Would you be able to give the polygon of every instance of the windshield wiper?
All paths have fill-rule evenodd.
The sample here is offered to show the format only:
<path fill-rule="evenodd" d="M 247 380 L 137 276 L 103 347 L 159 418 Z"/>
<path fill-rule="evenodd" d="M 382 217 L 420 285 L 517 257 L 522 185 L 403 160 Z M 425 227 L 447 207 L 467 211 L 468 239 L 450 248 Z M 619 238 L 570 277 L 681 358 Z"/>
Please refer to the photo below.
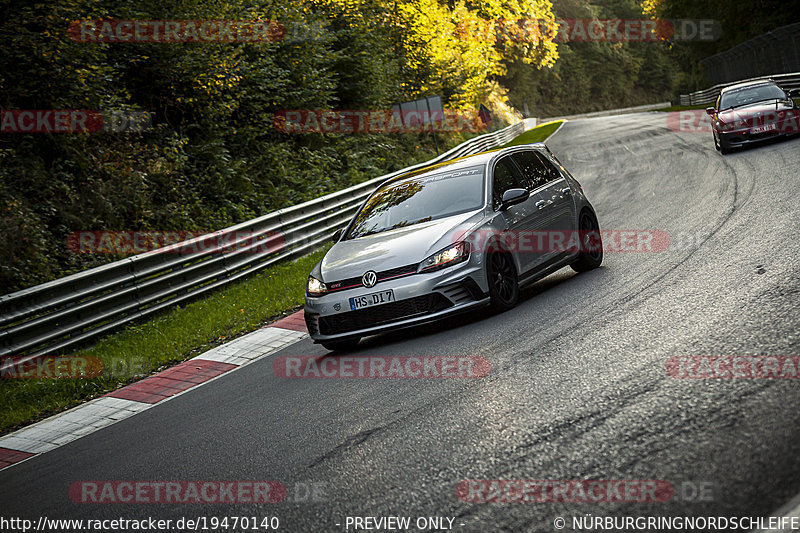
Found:
<path fill-rule="evenodd" d="M 777 108 L 777 103 L 781 101 L 787 100 L 783 98 L 767 98 L 767 99 L 756 101 L 745 103 L 743 104 L 733 105 L 719 111 L 719 113 L 727 111 L 736 108 L 754 105 L 762 104 L 766 102 L 775 101 Z"/>
<path fill-rule="evenodd" d="M 750 102 L 741 104 L 733 105 L 729 107 L 724 110 L 725 111 L 742 107 L 744 107 L 760 103 L 760 101 L 753 101 L 755 102 Z"/>

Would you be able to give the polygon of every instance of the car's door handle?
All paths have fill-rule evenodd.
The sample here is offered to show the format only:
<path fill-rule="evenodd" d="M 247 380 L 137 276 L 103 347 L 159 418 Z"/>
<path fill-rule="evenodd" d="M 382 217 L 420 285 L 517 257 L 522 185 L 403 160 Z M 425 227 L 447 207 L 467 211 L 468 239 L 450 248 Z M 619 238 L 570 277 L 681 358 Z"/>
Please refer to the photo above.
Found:
<path fill-rule="evenodd" d="M 561 189 L 561 193 L 566 195 L 570 194 L 571 190 L 569 187 L 568 187 Z"/>
<path fill-rule="evenodd" d="M 540 200 L 534 204 L 539 209 L 541 209 L 545 207 L 546 206 L 546 202 L 544 200 Z"/>

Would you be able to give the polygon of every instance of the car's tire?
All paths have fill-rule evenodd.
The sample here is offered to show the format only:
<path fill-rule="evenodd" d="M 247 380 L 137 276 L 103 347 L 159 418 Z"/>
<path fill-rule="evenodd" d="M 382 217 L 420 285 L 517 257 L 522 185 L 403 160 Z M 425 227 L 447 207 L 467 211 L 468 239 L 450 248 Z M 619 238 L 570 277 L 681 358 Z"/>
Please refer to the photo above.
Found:
<path fill-rule="evenodd" d="M 578 258 L 570 265 L 573 270 L 579 273 L 588 271 L 597 268 L 602 264 L 603 256 L 602 236 L 601 235 L 598 221 L 594 213 L 588 209 L 584 209 L 580 214 L 578 227 L 580 239 L 580 252 Z"/>
<path fill-rule="evenodd" d="M 519 297 L 519 290 L 518 275 L 513 261 L 510 255 L 505 252 L 496 251 L 489 253 L 486 257 L 486 271 L 490 297 L 491 307 L 494 312 L 502 312 L 512 308 L 517 304 Z"/>
<path fill-rule="evenodd" d="M 726 144 L 719 136 L 715 131 L 714 133 L 714 139 L 715 149 L 724 155 L 728 154 L 732 151 L 729 145 Z"/>
<path fill-rule="evenodd" d="M 349 339 L 339 341 L 335 341 L 323 342 L 319 343 L 326 349 L 330 351 L 336 352 L 341 351 L 350 351 L 355 349 L 358 345 L 360 341 L 360 337 Z"/>
<path fill-rule="evenodd" d="M 730 154 L 732 150 L 732 149 L 726 145 L 722 142 L 720 144 L 720 153 L 724 155 Z"/>

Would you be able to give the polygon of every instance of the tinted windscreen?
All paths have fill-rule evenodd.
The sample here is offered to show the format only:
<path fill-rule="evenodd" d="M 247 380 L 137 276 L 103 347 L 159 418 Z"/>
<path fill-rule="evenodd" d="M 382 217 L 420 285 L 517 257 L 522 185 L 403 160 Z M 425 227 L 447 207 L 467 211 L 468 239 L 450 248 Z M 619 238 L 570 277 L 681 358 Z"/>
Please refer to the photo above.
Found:
<path fill-rule="evenodd" d="M 394 182 L 381 187 L 358 214 L 346 238 L 351 239 L 441 218 L 477 209 L 483 206 L 484 192 L 484 167 L 480 166 L 437 173 Z"/>
<path fill-rule="evenodd" d="M 782 99 L 786 99 L 787 97 L 783 90 L 773 85 L 764 85 L 753 87 L 740 89 L 726 92 L 722 95 L 719 109 L 726 109 L 730 107 L 736 107 L 766 100 Z"/>

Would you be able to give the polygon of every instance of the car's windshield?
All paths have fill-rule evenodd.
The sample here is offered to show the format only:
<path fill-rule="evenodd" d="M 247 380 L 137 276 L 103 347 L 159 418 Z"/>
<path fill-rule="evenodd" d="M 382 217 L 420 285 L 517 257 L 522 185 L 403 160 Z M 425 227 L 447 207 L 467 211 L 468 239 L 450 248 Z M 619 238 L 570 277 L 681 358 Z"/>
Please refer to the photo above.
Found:
<path fill-rule="evenodd" d="M 737 107 L 753 103 L 769 100 L 788 98 L 782 89 L 772 84 L 759 85 L 761 86 L 747 87 L 726 92 L 722 95 L 719 109 L 726 109 L 732 107 Z"/>
<path fill-rule="evenodd" d="M 471 167 L 424 175 L 390 183 L 380 188 L 369 200 L 359 213 L 345 239 L 352 239 L 393 229 L 438 219 L 480 208 L 484 202 L 484 166 Z"/>

